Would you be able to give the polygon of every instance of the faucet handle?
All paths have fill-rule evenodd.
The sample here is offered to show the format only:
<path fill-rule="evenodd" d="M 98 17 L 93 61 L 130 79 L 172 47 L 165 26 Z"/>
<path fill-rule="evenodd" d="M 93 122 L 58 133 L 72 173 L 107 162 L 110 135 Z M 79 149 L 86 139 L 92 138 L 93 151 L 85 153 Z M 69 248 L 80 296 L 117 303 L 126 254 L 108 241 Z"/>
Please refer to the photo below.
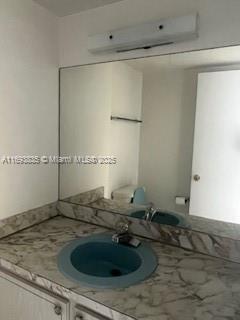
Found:
<path fill-rule="evenodd" d="M 120 222 L 116 224 L 116 232 L 119 234 L 127 233 L 129 231 L 129 227 L 128 223 L 126 223 Z"/>
<path fill-rule="evenodd" d="M 128 231 L 129 231 L 129 225 L 128 223 L 119 222 L 116 226 L 116 232 L 112 237 L 112 241 L 116 243 L 131 246 L 137 248 L 141 243 L 141 241 L 132 236 Z"/>

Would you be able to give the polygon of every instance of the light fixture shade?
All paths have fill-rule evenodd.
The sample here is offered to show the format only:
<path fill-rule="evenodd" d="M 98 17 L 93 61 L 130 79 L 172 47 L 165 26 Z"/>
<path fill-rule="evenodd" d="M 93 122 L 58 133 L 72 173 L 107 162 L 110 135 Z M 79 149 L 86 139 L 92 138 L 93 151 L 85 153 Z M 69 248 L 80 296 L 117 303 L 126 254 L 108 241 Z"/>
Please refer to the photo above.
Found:
<path fill-rule="evenodd" d="M 108 51 L 116 52 L 120 52 L 138 49 L 146 49 L 157 46 L 175 43 L 183 41 L 192 40 L 198 37 L 198 14 L 191 14 L 193 15 L 183 16 L 175 18 L 163 19 L 153 22 L 143 24 L 128 28 L 121 29 L 101 34 L 93 35 L 88 37 L 88 50 L 93 53 Z"/>

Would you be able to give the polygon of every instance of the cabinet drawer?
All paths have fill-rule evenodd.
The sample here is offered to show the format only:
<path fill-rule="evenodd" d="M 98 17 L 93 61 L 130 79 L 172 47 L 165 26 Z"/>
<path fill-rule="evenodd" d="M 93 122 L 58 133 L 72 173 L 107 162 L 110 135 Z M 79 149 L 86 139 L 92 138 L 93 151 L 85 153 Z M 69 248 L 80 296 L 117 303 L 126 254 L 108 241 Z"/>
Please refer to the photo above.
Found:
<path fill-rule="evenodd" d="M 97 313 L 96 312 L 85 307 L 80 305 L 76 305 L 74 309 L 73 308 L 73 312 L 71 320 L 110 320 L 112 319 L 103 316 Z"/>

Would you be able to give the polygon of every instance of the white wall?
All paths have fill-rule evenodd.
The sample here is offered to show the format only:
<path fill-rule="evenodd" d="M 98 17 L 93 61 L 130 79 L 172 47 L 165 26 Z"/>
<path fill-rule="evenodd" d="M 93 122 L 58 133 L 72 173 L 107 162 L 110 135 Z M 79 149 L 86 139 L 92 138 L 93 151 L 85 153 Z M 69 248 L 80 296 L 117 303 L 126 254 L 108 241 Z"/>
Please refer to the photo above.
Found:
<path fill-rule="evenodd" d="M 110 193 L 119 188 L 124 186 L 138 183 L 139 150 L 140 144 L 140 131 L 141 125 L 136 123 L 121 121 L 111 121 L 110 149 L 111 155 L 117 156 L 117 164 L 109 167 L 109 189 Z M 113 63 L 112 98 L 112 115 L 134 119 L 141 119 L 142 99 L 142 86 L 143 78 L 142 73 L 133 69 L 133 68 L 122 62 Z"/>
<path fill-rule="evenodd" d="M 56 37 L 57 33 L 57 23 L 56 18 L 30 0 L 1 0 L 0 7 L 0 106 L 1 113 L 0 122 L 0 155 L 40 155 L 57 154 L 57 137 L 58 127 L 57 112 L 58 90 L 58 50 Z M 10 165 L 0 165 L 0 219 L 57 200 L 57 166 L 49 165 L 36 166 Z"/>
<path fill-rule="evenodd" d="M 141 131 L 140 148 L 139 184 L 145 186 L 148 200 L 152 202 L 159 207 L 170 210 L 176 210 L 182 212 L 187 212 L 189 207 L 175 206 L 175 196 L 179 195 L 190 196 L 190 190 L 191 171 L 192 161 L 193 137 L 195 114 L 197 82 L 197 73 L 193 71 L 188 71 L 173 69 L 168 69 L 148 74 L 144 74 L 143 87 L 143 122 Z"/>
<path fill-rule="evenodd" d="M 61 188 L 60 197 L 61 199 L 94 189 L 101 186 L 105 186 L 105 196 L 110 197 L 112 191 L 127 184 L 137 184 L 139 150 L 140 128 L 138 124 L 119 121 L 111 121 L 110 116 L 114 115 L 133 118 L 141 118 L 142 74 L 122 62 L 100 64 L 75 68 L 69 68 L 61 70 L 61 155 L 82 156 L 90 155 L 101 156 L 113 156 L 117 157 L 117 165 L 80 165 L 73 164 L 60 167 Z"/>
<path fill-rule="evenodd" d="M 235 44 L 240 44 L 240 38 L 239 34 L 240 24 L 239 14 L 240 10 L 240 2 L 236 0 L 137 0 L 125 0 L 117 3 L 62 18 L 59 21 L 60 57 L 60 66 L 67 66 L 83 64 L 100 61 L 118 60 L 123 58 L 140 57 L 150 55 L 157 55 L 162 53 L 177 52 L 194 50 L 199 49 L 225 46 Z M 108 31 L 112 29 L 120 28 L 160 18 L 171 17 L 188 14 L 194 12 L 198 12 L 200 16 L 200 30 L 199 39 L 192 41 L 164 47 L 152 49 L 148 51 L 140 50 L 136 52 L 117 54 L 90 54 L 87 49 L 87 38 L 89 34 L 94 34 Z"/>
<path fill-rule="evenodd" d="M 99 64 L 97 65 L 66 69 L 61 71 L 61 132 L 61 156 L 75 155 L 84 156 L 90 155 L 103 156 L 109 154 L 110 124 L 112 89 L 112 68 L 111 64 Z M 107 187 L 109 170 L 107 165 L 81 165 L 73 164 L 61 166 L 60 174 L 61 187 L 60 194 L 61 199 L 94 189 L 101 186 Z"/>

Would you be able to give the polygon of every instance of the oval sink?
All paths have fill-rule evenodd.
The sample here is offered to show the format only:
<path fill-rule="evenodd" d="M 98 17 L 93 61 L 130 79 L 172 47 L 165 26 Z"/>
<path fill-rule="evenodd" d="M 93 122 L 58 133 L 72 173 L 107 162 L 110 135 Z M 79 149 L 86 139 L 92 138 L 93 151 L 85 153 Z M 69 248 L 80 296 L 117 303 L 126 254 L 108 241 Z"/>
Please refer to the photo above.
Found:
<path fill-rule="evenodd" d="M 158 211 L 155 215 L 152 220 L 152 222 L 162 224 L 174 226 L 185 227 L 185 228 L 188 227 L 188 224 L 184 217 L 176 213 L 170 213 L 166 212 Z M 145 211 L 141 210 L 142 211 L 137 211 L 132 213 L 131 216 L 136 218 L 143 219 L 145 215 Z"/>
<path fill-rule="evenodd" d="M 147 244 L 143 243 L 137 248 L 132 247 L 112 242 L 112 235 L 101 234 L 82 238 L 73 241 L 62 249 L 58 256 L 58 265 L 59 269 L 65 276 L 74 281 L 87 286 L 104 289 L 126 287 L 137 283 L 147 278 L 153 273 L 157 266 L 157 258 L 153 251 Z"/>

